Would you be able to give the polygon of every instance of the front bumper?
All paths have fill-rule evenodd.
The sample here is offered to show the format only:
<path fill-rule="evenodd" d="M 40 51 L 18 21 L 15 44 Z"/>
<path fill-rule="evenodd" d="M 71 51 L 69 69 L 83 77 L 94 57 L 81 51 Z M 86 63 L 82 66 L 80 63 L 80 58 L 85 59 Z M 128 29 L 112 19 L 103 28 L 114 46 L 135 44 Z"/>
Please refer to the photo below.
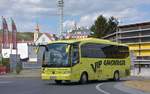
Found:
<path fill-rule="evenodd" d="M 56 75 L 52 74 L 41 74 L 41 79 L 44 80 L 71 80 L 71 75 L 69 74 L 54 74 Z"/>

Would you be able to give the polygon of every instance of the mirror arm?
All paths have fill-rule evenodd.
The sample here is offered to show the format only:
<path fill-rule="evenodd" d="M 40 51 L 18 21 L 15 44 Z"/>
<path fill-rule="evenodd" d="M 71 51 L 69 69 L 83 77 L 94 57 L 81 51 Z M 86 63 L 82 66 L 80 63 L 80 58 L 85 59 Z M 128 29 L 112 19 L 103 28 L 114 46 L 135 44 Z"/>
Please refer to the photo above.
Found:
<path fill-rule="evenodd" d="M 41 46 L 46 48 L 46 51 L 50 51 L 49 50 L 47 45 L 39 45 L 40 48 Z"/>

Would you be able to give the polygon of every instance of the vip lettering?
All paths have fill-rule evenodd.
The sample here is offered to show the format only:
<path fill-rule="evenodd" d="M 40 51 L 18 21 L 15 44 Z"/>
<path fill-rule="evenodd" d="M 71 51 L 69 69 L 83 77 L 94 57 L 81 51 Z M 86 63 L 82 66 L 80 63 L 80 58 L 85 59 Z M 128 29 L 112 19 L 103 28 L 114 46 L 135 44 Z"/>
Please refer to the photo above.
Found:
<path fill-rule="evenodd" d="M 98 61 L 98 62 L 93 63 L 95 64 L 91 64 L 91 66 L 94 72 L 96 72 L 97 68 L 101 68 L 100 67 L 102 63 L 102 61 Z"/>

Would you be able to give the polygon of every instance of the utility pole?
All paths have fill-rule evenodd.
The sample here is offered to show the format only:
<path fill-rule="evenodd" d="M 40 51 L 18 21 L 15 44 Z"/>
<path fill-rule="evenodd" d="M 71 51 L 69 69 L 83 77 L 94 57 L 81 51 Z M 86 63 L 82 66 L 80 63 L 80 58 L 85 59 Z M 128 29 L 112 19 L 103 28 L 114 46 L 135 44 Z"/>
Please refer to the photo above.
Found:
<path fill-rule="evenodd" d="M 63 18 L 64 14 L 63 13 L 64 1 L 62 0 L 58 0 L 58 5 L 60 18 L 60 24 L 59 22 L 60 25 L 59 29 L 60 31 L 59 30 L 60 33 L 61 38 L 63 34 Z"/>
<path fill-rule="evenodd" d="M 141 60 L 140 62 L 141 58 L 141 42 L 139 42 L 139 59 L 140 57 L 139 62 L 139 67 L 138 65 L 139 69 L 138 73 L 140 74 L 141 72 Z"/>

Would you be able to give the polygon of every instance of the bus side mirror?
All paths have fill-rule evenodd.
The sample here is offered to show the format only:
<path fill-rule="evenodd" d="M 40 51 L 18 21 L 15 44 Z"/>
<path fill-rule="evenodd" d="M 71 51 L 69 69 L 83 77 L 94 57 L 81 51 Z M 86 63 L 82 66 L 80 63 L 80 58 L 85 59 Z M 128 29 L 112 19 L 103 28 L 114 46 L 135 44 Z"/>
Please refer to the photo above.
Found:
<path fill-rule="evenodd" d="M 48 51 L 49 51 L 48 46 L 46 45 L 39 45 L 39 47 L 45 47 L 45 50 Z"/>

